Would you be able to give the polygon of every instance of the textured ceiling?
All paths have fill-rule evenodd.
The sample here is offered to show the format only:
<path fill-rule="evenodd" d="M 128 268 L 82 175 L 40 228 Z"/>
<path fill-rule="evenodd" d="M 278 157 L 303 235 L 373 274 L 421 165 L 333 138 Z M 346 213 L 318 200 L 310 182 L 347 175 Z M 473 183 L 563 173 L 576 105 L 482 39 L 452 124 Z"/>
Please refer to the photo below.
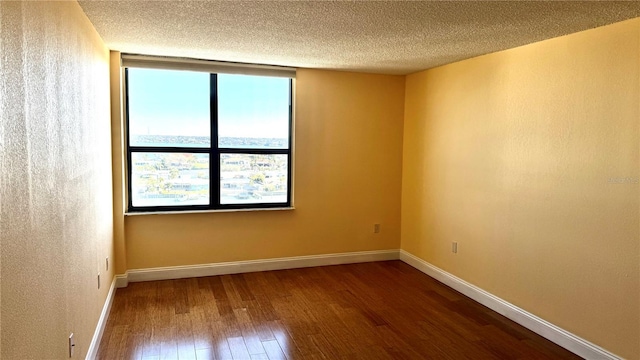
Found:
<path fill-rule="evenodd" d="M 403 1 L 381 2 L 368 1 L 356 2 L 305 1 L 285 2 L 257 1 L 78 1 L 108 46 L 113 50 L 140 54 L 174 56 L 229 61 L 393 74 L 406 74 L 448 63 L 640 16 L 640 1 L 596 1 L 540 2 L 518 1 L 487 2 L 483 1 L 466 2 L 446 1 L 416 2 Z"/>

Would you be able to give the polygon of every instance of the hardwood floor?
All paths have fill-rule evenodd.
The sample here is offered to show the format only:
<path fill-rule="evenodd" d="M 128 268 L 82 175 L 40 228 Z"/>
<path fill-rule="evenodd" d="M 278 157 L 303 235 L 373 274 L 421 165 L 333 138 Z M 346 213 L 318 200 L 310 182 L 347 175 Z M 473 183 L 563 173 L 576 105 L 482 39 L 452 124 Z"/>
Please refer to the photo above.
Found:
<path fill-rule="evenodd" d="M 174 280 L 134 283 L 117 291 L 99 350 L 98 359 L 237 359 L 246 360 L 271 359 L 580 359 L 573 354 L 445 286 L 400 261 L 380 262 Z"/>

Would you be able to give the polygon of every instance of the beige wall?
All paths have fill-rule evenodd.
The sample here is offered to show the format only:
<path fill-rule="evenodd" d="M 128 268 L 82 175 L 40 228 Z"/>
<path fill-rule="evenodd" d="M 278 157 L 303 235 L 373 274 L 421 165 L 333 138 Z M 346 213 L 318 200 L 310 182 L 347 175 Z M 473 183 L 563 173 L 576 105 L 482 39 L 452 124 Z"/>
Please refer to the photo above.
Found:
<path fill-rule="evenodd" d="M 76 2 L 4 2 L 0 3 L 0 177 L 1 314 L 1 359 L 67 359 L 67 340 L 69 333 L 74 332 L 76 337 L 75 359 L 84 358 L 94 332 L 113 275 L 113 271 L 105 271 L 105 258 L 112 255 L 112 210 L 109 123 L 109 65 L 108 51 Z M 102 272 L 102 289 L 97 289 L 97 273 Z"/>
<path fill-rule="evenodd" d="M 111 125 L 112 161 L 113 203 L 114 239 L 113 238 L 114 256 L 114 270 L 116 274 L 123 274 L 127 271 L 124 217 L 125 209 L 126 197 L 124 176 L 125 172 L 124 164 L 126 163 L 123 154 L 125 154 L 125 144 L 123 131 L 124 127 L 123 121 L 124 117 L 124 95 L 122 91 L 123 73 L 121 66 L 121 53 L 116 51 L 110 51 L 110 73 Z"/>
<path fill-rule="evenodd" d="M 369 250 L 402 248 L 528 311 L 624 357 L 638 360 L 640 332 L 640 194 L 637 183 L 610 184 L 609 179 L 640 177 L 640 19 L 630 21 L 440 67 L 405 77 L 299 69 L 296 87 L 295 210 L 134 216 L 122 218 L 122 207 L 118 86 L 112 87 L 114 163 L 109 136 L 109 53 L 76 3 L 0 3 L 0 9 L 0 171 L 0 255 L 1 358 L 66 358 L 68 333 L 76 333 L 76 358 L 84 358 L 114 272 L 104 270 L 104 258 L 109 255 L 119 274 L 130 269 Z M 451 240 L 459 242 L 459 254 L 450 253 Z M 95 275 L 102 272 L 103 287 L 97 291 Z M 373 223 L 382 223 L 382 233 L 373 235 Z M 112 198 L 111 166 L 116 179 Z"/>
<path fill-rule="evenodd" d="M 402 208 L 402 249 L 407 251 L 538 316 L 626 358 L 640 360 L 640 248 L 639 202 L 640 50 L 640 18 L 621 23 L 476 58 L 407 76 L 405 107 Z M 609 183 L 609 178 L 633 178 L 622 184 Z M 450 252 L 453 240 L 459 243 L 458 255 Z"/>
<path fill-rule="evenodd" d="M 274 211 L 128 216 L 125 221 L 127 268 L 132 269 L 332 253 L 400 248 L 400 210 L 403 114 L 404 104 L 404 77 L 300 69 L 297 76 L 295 105 L 295 211 Z M 373 223 L 381 223 L 381 233 L 373 234 Z"/>

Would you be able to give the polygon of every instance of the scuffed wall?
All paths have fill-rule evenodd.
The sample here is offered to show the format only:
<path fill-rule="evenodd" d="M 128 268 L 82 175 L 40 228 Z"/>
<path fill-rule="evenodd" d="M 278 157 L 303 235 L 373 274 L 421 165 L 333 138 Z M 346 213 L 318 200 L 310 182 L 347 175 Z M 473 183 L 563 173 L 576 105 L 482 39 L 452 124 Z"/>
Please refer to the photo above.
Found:
<path fill-rule="evenodd" d="M 75 359 L 85 357 L 113 276 L 113 270 L 105 271 L 105 257 L 112 257 L 112 208 L 109 82 L 109 52 L 76 2 L 3 2 L 0 6 L 0 202 L 1 315 L 1 359 L 68 359 L 67 338 L 72 331 L 76 338 Z M 102 275 L 102 289 L 97 288 L 97 273 Z"/>

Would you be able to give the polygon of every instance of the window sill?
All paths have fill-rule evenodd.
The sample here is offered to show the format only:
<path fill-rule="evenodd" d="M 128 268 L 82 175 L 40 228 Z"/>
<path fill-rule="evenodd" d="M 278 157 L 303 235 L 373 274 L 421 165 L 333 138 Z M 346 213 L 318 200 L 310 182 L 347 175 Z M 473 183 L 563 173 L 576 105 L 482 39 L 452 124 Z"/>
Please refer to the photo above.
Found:
<path fill-rule="evenodd" d="M 172 215 L 191 214 L 214 213 L 242 212 L 270 211 L 290 211 L 296 209 L 292 205 L 291 207 L 269 208 L 240 209 L 231 209 L 209 210 L 178 211 L 168 211 L 146 212 L 125 212 L 124 215 L 127 216 L 133 216 L 156 215 Z"/>

